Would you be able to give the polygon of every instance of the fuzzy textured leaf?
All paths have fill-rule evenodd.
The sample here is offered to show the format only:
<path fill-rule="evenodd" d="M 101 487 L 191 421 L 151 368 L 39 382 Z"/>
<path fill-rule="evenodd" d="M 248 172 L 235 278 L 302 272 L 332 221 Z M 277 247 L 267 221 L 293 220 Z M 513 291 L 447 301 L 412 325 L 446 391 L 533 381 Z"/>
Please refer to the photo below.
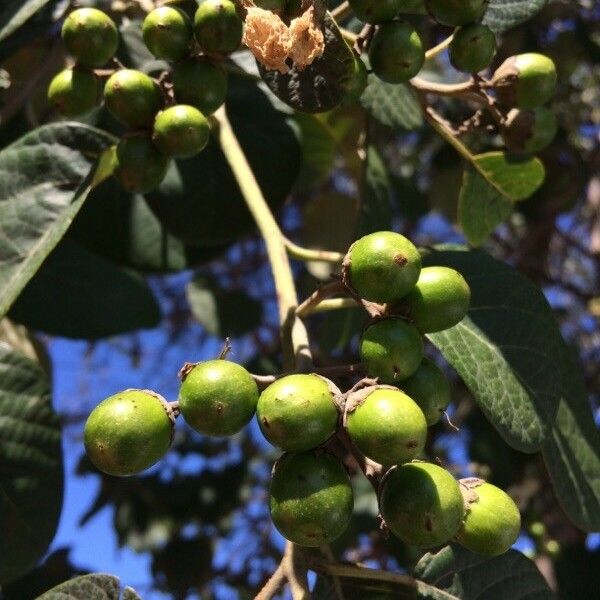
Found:
<path fill-rule="evenodd" d="M 535 15 L 547 4 L 548 0 L 490 0 L 488 8 L 483 20 L 495 33 L 501 33 L 531 18 Z"/>
<path fill-rule="evenodd" d="M 122 597 L 119 580 L 116 576 L 100 573 L 94 573 L 76 577 L 57 586 L 39 596 L 36 600 L 121 600 L 140 600 L 140 596 L 131 588 L 125 588 Z"/>
<path fill-rule="evenodd" d="M 0 41 L 2 41 L 14 32 L 22 25 L 33 15 L 47 4 L 51 0 L 26 0 L 24 3 L 23 0 L 9 0 L 6 4 L 0 11 Z"/>

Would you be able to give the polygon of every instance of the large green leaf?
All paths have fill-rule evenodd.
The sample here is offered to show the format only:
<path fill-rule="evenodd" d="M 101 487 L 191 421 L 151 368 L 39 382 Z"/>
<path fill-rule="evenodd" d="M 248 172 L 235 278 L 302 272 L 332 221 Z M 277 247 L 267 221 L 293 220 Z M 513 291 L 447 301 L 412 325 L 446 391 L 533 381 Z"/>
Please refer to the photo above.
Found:
<path fill-rule="evenodd" d="M 5 1 L 4 5 L 0 10 L 0 41 L 6 38 L 14 32 L 34 14 L 46 5 L 51 0 L 8 0 L 8 2 Z"/>
<path fill-rule="evenodd" d="M 539 450 L 554 421 L 560 395 L 560 333 L 552 311 L 541 291 L 516 270 L 481 251 L 451 246 L 432 251 L 424 257 L 424 265 L 442 265 L 454 268 L 463 274 L 471 288 L 472 295 L 469 313 L 459 324 L 445 331 L 427 335 L 457 371 L 473 394 L 484 413 L 508 444 L 520 451 L 531 452 Z"/>
<path fill-rule="evenodd" d="M 63 236 L 93 185 L 110 174 L 110 168 L 101 161 L 95 172 L 91 172 L 102 151 L 114 142 L 113 138 L 104 132 L 85 125 L 67 122 L 40 127 L 0 152 L 0 316 L 4 314 L 53 248 Z"/>
<path fill-rule="evenodd" d="M 142 278 L 119 268 L 108 261 L 92 253 L 72 240 L 65 239 L 56 247 L 17 299 L 10 312 L 11 318 L 31 328 L 55 335 L 73 338 L 95 339 L 157 325 L 161 317 L 160 311 L 152 293 Z"/>
<path fill-rule="evenodd" d="M 541 574 L 533 562 L 520 553 L 513 550 L 497 557 L 491 558 L 474 554 L 458 546 L 447 546 L 435 554 L 426 554 L 419 562 L 415 570 L 415 575 L 426 582 L 440 589 L 439 593 L 428 593 L 432 590 L 424 590 L 418 597 L 439 600 L 459 599 L 465 600 L 550 600 L 554 597 Z"/>
<path fill-rule="evenodd" d="M 0 340 L 0 584 L 6 583 L 27 572 L 45 552 L 55 533 L 62 504 L 63 482 L 62 451 L 59 419 L 52 409 L 48 377 L 38 363 L 13 350 L 6 342 Z"/>
<path fill-rule="evenodd" d="M 531 18 L 536 14 L 547 4 L 548 0 L 489 0 L 489 5 L 483 21 L 486 24 L 497 33 L 501 33 Z"/>
<path fill-rule="evenodd" d="M 458 220 L 466 238 L 471 245 L 476 246 L 483 244 L 500 223 L 504 222 L 512 213 L 513 209 L 512 203 L 487 182 L 479 173 L 469 166 L 465 168 L 458 204 Z"/>
<path fill-rule="evenodd" d="M 119 580 L 116 576 L 100 573 L 93 573 L 76 577 L 57 586 L 46 592 L 37 598 L 37 600 L 121 600 L 140 600 L 140 596 L 131 588 L 127 587 L 123 591 L 122 597 Z"/>
<path fill-rule="evenodd" d="M 558 409 L 557 417 L 550 436 L 543 446 L 543 456 L 552 479 L 557 497 L 562 507 L 576 525 L 585 531 L 600 531 L 600 433 L 595 423 L 579 365 L 569 347 L 564 343 L 561 348 L 560 363 L 562 374 L 562 394 Z"/>

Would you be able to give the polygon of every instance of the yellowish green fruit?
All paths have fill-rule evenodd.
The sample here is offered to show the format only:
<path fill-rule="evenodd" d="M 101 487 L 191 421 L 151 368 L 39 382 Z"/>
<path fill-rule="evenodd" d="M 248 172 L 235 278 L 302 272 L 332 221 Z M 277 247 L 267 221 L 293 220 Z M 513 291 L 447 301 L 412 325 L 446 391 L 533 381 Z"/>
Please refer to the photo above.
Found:
<path fill-rule="evenodd" d="M 136 135 L 122 138 L 116 148 L 114 156 L 114 175 L 121 184 L 127 191 L 137 193 L 146 193 L 157 187 L 165 177 L 169 163 L 169 159 L 163 155 L 153 143 L 149 136 L 143 135 Z"/>
<path fill-rule="evenodd" d="M 204 57 L 188 59 L 174 65 L 172 74 L 175 96 L 178 102 L 196 107 L 207 117 L 216 111 L 224 102 L 227 94 L 228 82 L 227 72 L 219 65 Z"/>
<path fill-rule="evenodd" d="M 193 37 L 192 24 L 190 20 L 184 12 L 176 8 L 167 6 L 161 6 L 151 11 L 144 20 L 142 28 L 143 40 L 149 50 L 156 58 L 174 61 L 182 59 L 189 54 Z"/>
<path fill-rule="evenodd" d="M 61 114 L 68 117 L 74 117 L 88 112 L 97 106 L 100 95 L 100 81 L 93 72 L 76 68 L 74 69 L 66 69 L 58 73 L 51 81 L 47 95 L 49 103 Z"/>
<path fill-rule="evenodd" d="M 194 32 L 197 42 L 204 52 L 211 54 L 228 54 L 237 50 L 241 43 L 243 30 L 243 23 L 237 14 L 235 4 L 230 0 L 203 0 L 195 14 L 194 21 Z"/>
<path fill-rule="evenodd" d="M 430 15 L 438 22 L 444 25 L 453 26 L 463 25 L 479 21 L 485 13 L 489 0 L 425 0 L 425 6 Z"/>
<path fill-rule="evenodd" d="M 210 133 L 208 122 L 202 113 L 194 107 L 186 105 L 176 105 L 166 109 L 158 114 L 154 122 L 153 135 L 153 140 L 157 147 L 167 156 L 180 157 L 192 157 L 204 149 L 208 142 Z"/>

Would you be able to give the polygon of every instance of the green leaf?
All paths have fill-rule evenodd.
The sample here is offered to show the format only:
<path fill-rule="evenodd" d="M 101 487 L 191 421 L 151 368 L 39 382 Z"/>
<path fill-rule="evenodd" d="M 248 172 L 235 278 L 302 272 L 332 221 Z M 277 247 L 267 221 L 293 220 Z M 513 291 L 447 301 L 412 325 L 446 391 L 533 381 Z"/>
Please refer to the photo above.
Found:
<path fill-rule="evenodd" d="M 361 211 L 358 229 L 358 237 L 380 230 L 387 230 L 391 228 L 392 215 L 391 200 L 391 183 L 384 162 L 375 147 L 371 145 L 367 151 L 367 161 L 365 177 L 361 199 Z"/>
<path fill-rule="evenodd" d="M 2 226 L 2 236 L 0 240 L 0 316 L 5 314 L 8 309 L 47 256 L 64 234 L 83 203 L 91 188 L 111 172 L 107 161 L 101 161 L 97 169 L 92 173 L 92 168 L 101 153 L 115 140 L 106 133 L 91 127 L 74 123 L 48 124 L 35 130 L 0 152 L 0 222 Z"/>
<path fill-rule="evenodd" d="M 467 166 L 464 172 L 463 181 L 459 197 L 458 210 L 458 220 L 466 238 L 471 245 L 476 246 L 483 244 L 500 223 L 504 222 L 512 214 L 513 204 L 493 187 L 471 167 Z"/>
<path fill-rule="evenodd" d="M 554 596 L 548 587 L 544 578 L 533 562 L 520 553 L 513 550 L 494 558 L 477 555 L 457 546 L 451 545 L 434 554 L 428 553 L 420 560 L 415 569 L 415 575 L 424 581 L 441 589 L 439 594 L 431 594 L 426 590 L 419 594 L 420 598 L 447 600 L 454 598 L 462 600 L 551 600 Z"/>
<path fill-rule="evenodd" d="M 574 354 L 566 344 L 561 344 L 560 363 L 562 374 L 562 393 L 555 422 L 550 436 L 542 447 L 544 459 L 554 485 L 556 495 L 563 509 L 574 523 L 580 528 L 586 531 L 600 531 L 600 433 L 595 423 L 579 365 Z"/>
<path fill-rule="evenodd" d="M 552 311 L 541 291 L 518 271 L 480 251 L 450 245 L 431 252 L 424 257 L 424 264 L 448 266 L 461 272 L 470 286 L 472 295 L 469 313 L 459 324 L 445 331 L 431 334 L 427 336 L 457 371 L 474 396 L 485 415 L 508 444 L 523 452 L 534 452 L 539 450 L 554 420 L 560 396 L 560 365 L 559 350 L 562 339 Z"/>
<path fill-rule="evenodd" d="M 339 104 L 346 96 L 354 74 L 354 56 L 352 51 L 344 40 L 334 20 L 327 12 L 323 21 L 323 30 L 325 41 L 325 48 L 321 57 L 315 59 L 313 63 L 301 70 L 293 68 L 286 74 L 266 69 L 262 64 L 258 63 L 260 75 L 273 93 L 282 101 L 296 110 L 311 113 L 327 112 Z"/>
<path fill-rule="evenodd" d="M 531 18 L 535 15 L 547 4 L 548 0 L 490 0 L 488 8 L 483 20 L 495 33 L 501 33 Z"/>
<path fill-rule="evenodd" d="M 76 577 L 57 586 L 39 596 L 36 600 L 119 600 L 121 597 L 119 580 L 116 576 L 100 573 L 94 573 Z M 122 600 L 140 600 L 139 595 L 131 588 L 125 588 L 122 598 Z"/>
<path fill-rule="evenodd" d="M 0 585 L 17 578 L 29 570 L 46 551 L 55 534 L 62 504 L 63 476 L 61 437 L 59 420 L 52 407 L 50 397 L 50 384 L 47 376 L 38 363 L 13 350 L 6 342 L 0 340 Z"/>
<path fill-rule="evenodd" d="M 473 164 L 479 172 L 497 191 L 513 201 L 523 200 L 529 197 L 543 184 L 545 177 L 545 170 L 541 161 L 536 157 L 521 158 L 502 152 L 491 152 L 473 156 Z"/>
<path fill-rule="evenodd" d="M 191 310 L 194 316 L 210 334 L 220 338 L 241 336 L 251 331 L 260 325 L 262 317 L 262 304 L 241 291 L 224 291 L 212 280 L 198 275 L 189 283 L 186 289 L 186 293 Z"/>
<path fill-rule="evenodd" d="M 402 14 L 427 14 L 425 6 L 424 0 L 404 0 L 399 12 Z"/>
<path fill-rule="evenodd" d="M 368 85 L 360 99 L 362 105 L 372 117 L 384 125 L 394 129 L 411 130 L 420 128 L 423 123 L 422 113 L 414 93 L 404 84 L 397 85 L 384 82 L 371 73 L 368 79 Z"/>
<path fill-rule="evenodd" d="M 108 261 L 92 253 L 72 240 L 66 239 L 57 246 L 25 288 L 10 311 L 11 318 L 29 327 L 50 334 L 72 338 L 95 339 L 144 328 L 154 327 L 160 322 L 161 314 L 153 295 L 142 278 L 119 268 Z"/>
<path fill-rule="evenodd" d="M 2 41 L 14 32 L 22 25 L 33 15 L 47 4 L 51 0 L 9 0 L 5 6 L 0 11 L 0 41 Z"/>

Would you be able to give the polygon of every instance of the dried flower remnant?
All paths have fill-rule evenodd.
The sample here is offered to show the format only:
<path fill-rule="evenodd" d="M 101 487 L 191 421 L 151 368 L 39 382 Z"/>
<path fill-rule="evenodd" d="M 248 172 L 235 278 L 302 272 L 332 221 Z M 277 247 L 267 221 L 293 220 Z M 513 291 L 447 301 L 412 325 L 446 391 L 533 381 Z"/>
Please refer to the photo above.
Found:
<path fill-rule="evenodd" d="M 292 42 L 289 29 L 279 16 L 270 11 L 251 6 L 247 11 L 243 38 L 243 42 L 260 62 L 270 69 L 277 70 L 283 74 L 288 72 L 289 68 L 285 61 L 288 58 Z"/>
<path fill-rule="evenodd" d="M 300 70 L 311 64 L 314 60 L 322 55 L 324 51 L 324 36 L 322 31 L 316 22 L 314 12 L 314 7 L 311 6 L 299 17 L 292 21 L 289 28 L 292 40 L 292 43 L 290 55 L 296 67 Z"/>

